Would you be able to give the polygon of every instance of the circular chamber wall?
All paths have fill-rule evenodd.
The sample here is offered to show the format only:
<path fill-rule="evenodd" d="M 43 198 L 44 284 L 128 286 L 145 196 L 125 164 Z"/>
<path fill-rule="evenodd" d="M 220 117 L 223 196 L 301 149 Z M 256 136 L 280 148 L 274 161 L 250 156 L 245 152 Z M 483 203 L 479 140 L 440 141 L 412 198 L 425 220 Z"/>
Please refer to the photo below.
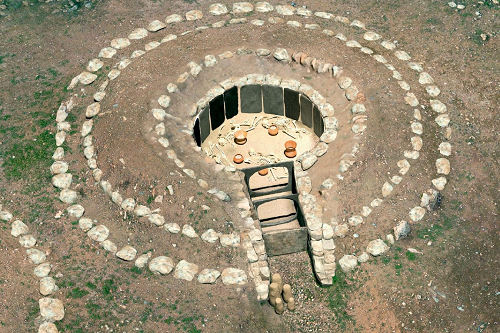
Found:
<path fill-rule="evenodd" d="M 207 155 L 215 159 L 217 163 L 240 167 L 271 164 L 293 159 L 314 148 L 325 130 L 323 116 L 318 107 L 305 95 L 291 89 L 276 86 L 255 84 L 255 85 L 234 86 L 211 100 L 197 116 L 193 130 L 193 135 L 197 143 Z M 285 155 L 286 146 L 293 145 Z M 242 135 L 242 140 L 237 136 Z"/>

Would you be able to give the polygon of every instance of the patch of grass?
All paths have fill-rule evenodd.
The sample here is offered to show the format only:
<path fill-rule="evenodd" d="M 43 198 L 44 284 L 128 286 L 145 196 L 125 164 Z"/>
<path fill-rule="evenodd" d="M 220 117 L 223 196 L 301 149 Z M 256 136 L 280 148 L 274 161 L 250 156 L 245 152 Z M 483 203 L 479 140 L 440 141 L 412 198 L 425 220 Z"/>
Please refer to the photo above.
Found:
<path fill-rule="evenodd" d="M 332 286 L 327 289 L 325 289 L 326 293 L 326 301 L 330 310 L 334 313 L 335 317 L 333 319 L 338 325 L 342 329 L 346 329 L 349 322 L 350 323 L 354 324 L 354 318 L 347 313 L 348 295 L 347 296 L 348 291 L 354 289 L 353 280 L 340 270 L 337 270 L 336 274 L 333 278 L 333 282 Z"/>
<path fill-rule="evenodd" d="M 411 261 L 414 261 L 416 258 L 416 254 L 409 251 L 407 251 L 406 254 L 406 258 Z"/>
<path fill-rule="evenodd" d="M 68 297 L 76 299 L 81 298 L 89 294 L 89 292 L 83 289 L 80 289 L 79 287 L 75 287 L 77 288 L 73 288 L 69 293 L 68 291 Z"/>
<path fill-rule="evenodd" d="M 4 158 L 3 167 L 7 180 L 20 180 L 31 179 L 40 181 L 43 187 L 50 176 L 48 169 L 52 162 L 51 158 L 52 152 L 55 146 L 55 135 L 46 130 L 30 141 L 19 142 L 15 142 L 2 153 Z"/>

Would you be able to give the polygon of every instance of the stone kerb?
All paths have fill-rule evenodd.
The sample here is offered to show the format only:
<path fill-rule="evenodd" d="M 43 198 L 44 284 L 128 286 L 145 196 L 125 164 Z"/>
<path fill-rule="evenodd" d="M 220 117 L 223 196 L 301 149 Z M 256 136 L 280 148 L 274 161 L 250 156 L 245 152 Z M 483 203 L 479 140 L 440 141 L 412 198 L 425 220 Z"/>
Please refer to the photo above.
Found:
<path fill-rule="evenodd" d="M 59 299 L 51 298 L 51 295 L 59 290 L 53 277 L 49 276 L 52 269 L 52 265 L 47 259 L 48 253 L 37 248 L 37 240 L 33 235 L 29 234 L 29 227 L 19 219 L 14 219 L 13 215 L 8 210 L 2 210 L 2 205 L 0 205 L 0 219 L 11 223 L 11 235 L 19 240 L 20 245 L 26 249 L 26 254 L 30 262 L 36 266 L 33 272 L 36 277 L 40 278 L 39 285 L 39 292 L 42 297 L 39 301 L 40 316 L 34 321 L 39 327 L 39 331 L 45 330 L 46 332 L 57 333 L 58 329 L 54 322 L 62 320 L 65 314 L 64 303 Z"/>
<path fill-rule="evenodd" d="M 393 74 L 393 78 L 397 80 L 401 88 L 406 92 L 405 102 L 414 108 L 420 105 L 416 95 L 410 92 L 411 86 L 403 80 L 402 76 L 393 65 L 389 64 L 384 56 L 374 53 L 369 47 L 364 47 L 358 42 L 347 40 L 346 36 L 340 33 L 336 35 L 330 30 L 326 29 L 321 32 L 328 36 L 334 36 L 340 40 L 345 41 L 347 47 L 359 48 L 361 52 L 384 64 Z M 435 98 L 440 92 L 438 87 L 433 84 L 433 79 L 428 74 L 424 74 L 422 64 L 410 62 L 412 56 L 401 50 L 395 50 L 398 46 L 388 40 L 382 40 L 381 45 L 400 61 L 404 62 L 408 67 L 419 73 L 419 83 L 425 85 L 429 96 Z M 60 108 L 58 124 L 57 143 L 59 147 L 53 155 L 56 162 L 64 157 L 64 152 L 60 146 L 64 141 L 66 137 L 67 124 L 64 120 L 66 111 L 72 109 L 67 105 Z M 451 133 L 446 106 L 441 102 L 434 99 L 431 103 L 432 110 L 439 114 L 435 120 L 438 125 L 443 128 L 445 138 L 449 140 Z M 438 177 L 432 180 L 432 184 L 439 190 L 443 190 L 446 183 L 445 176 L 449 174 L 451 168 L 447 157 L 436 159 L 436 166 Z M 418 159 L 418 152 L 421 147 L 421 141 L 417 138 L 412 140 L 413 151 L 404 152 L 404 158 L 397 163 L 401 175 L 407 174 L 410 164 L 407 159 Z M 324 12 L 314 12 L 316 17 L 341 23 L 354 29 L 367 30 L 362 22 L 355 20 L 350 23 L 349 19 Z M 62 189 L 61 196 L 67 201 L 72 201 L 75 196 L 69 188 L 71 184 L 71 176 L 61 176 L 55 175 L 53 181 L 54 185 Z M 107 58 L 112 58 L 117 51 L 130 46 L 130 41 L 122 38 L 111 41 L 113 49 L 107 47 L 101 51 L 100 57 Z M 381 205 L 384 199 L 376 198 L 367 206 L 363 206 L 361 214 L 351 220 L 352 224 L 357 224 L 369 215 L 372 209 Z M 77 84 L 90 84 L 97 78 L 92 73 L 83 72 L 72 80 L 69 88 L 73 88 Z M 414 109 L 414 120 L 411 126 L 411 131 L 419 137 L 423 132 L 422 118 L 418 109 Z M 122 61 L 107 74 L 110 81 L 117 78 L 130 62 Z M 424 217 L 425 211 L 422 206 L 416 206 L 410 210 L 409 216 L 412 221 L 419 221 Z M 376 42 L 384 38 L 373 32 L 367 31 L 363 37 L 367 42 Z M 88 119 L 82 127 L 82 134 L 85 138 L 91 131 L 93 124 L 93 119 Z M 445 141 L 440 146 L 440 153 L 444 156 L 449 156 L 451 151 L 451 145 Z M 103 97 L 109 81 L 105 81 L 101 86 L 95 96 L 96 100 Z M 382 197 L 389 195 L 393 187 L 391 183 L 386 182 L 382 188 Z M 89 117 L 99 112 L 95 104 L 88 111 Z M 395 176 L 390 179 L 395 186 L 401 182 L 401 176 Z M 353 95 L 355 91 L 350 86 L 346 88 L 346 94 Z M 161 40 L 165 43 L 177 37 L 170 35 Z M 144 51 L 138 52 L 134 51 L 132 59 L 137 58 Z M 212 25 L 213 28 L 220 28 L 224 25 L 217 22 Z M 94 174 L 98 179 L 101 171 L 95 167 Z M 262 26 L 261 22 L 255 20 L 251 23 L 256 26 Z M 238 14 L 242 12 L 240 7 L 232 13 Z M 277 24 L 279 20 L 270 20 L 270 24 Z M 91 157 L 92 149 L 87 149 L 87 155 Z M 360 112 L 363 108 L 356 108 L 354 112 Z M 59 164 L 55 169 L 64 170 Z M 92 157 L 89 161 L 89 165 L 93 165 Z M 66 103 L 71 104 L 71 99 Z"/>

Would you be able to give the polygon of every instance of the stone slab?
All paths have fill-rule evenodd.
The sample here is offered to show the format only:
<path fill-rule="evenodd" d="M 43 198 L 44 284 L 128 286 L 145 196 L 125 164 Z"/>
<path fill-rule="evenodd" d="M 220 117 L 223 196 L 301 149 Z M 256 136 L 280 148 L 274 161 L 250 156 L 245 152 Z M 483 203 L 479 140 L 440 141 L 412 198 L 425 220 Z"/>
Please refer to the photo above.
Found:
<path fill-rule="evenodd" d="M 267 114 L 271 114 L 283 116 L 284 114 L 283 90 L 281 87 L 264 85 L 262 88 L 263 99 L 264 111 Z"/>
<path fill-rule="evenodd" d="M 313 126 L 312 111 L 313 105 L 311 101 L 306 97 L 303 95 L 300 96 L 301 117 L 301 122 L 306 126 L 312 128 Z"/>
<path fill-rule="evenodd" d="M 200 126 L 200 120 L 198 119 L 196 119 L 193 129 L 193 136 L 198 146 L 201 147 L 201 143 L 202 143 L 201 139 Z"/>
<path fill-rule="evenodd" d="M 268 257 L 276 256 L 299 252 L 307 251 L 307 243 L 308 235 L 306 227 L 302 227 L 298 229 L 282 230 L 270 232 L 263 234 L 263 235 Z"/>
<path fill-rule="evenodd" d="M 241 110 L 242 113 L 262 113 L 262 87 L 259 85 L 245 85 L 240 88 L 240 92 Z"/>
<path fill-rule="evenodd" d="M 291 119 L 295 120 L 299 120 L 300 114 L 300 95 L 298 92 L 285 88 L 284 91 L 285 116 Z"/>
<path fill-rule="evenodd" d="M 225 120 L 224 109 L 224 99 L 223 95 L 219 95 L 210 101 L 209 105 L 210 107 L 210 115 L 211 129 L 213 130 L 217 128 L 222 125 Z"/>
<path fill-rule="evenodd" d="M 315 134 L 320 138 L 323 133 L 324 128 L 323 119 L 321 113 L 317 106 L 314 105 L 313 108 L 313 127 Z"/>
<path fill-rule="evenodd" d="M 201 111 L 199 116 L 200 124 L 201 142 L 204 142 L 206 138 L 210 135 L 210 110 L 209 106 L 207 106 Z"/>
<path fill-rule="evenodd" d="M 235 86 L 230 89 L 226 90 L 224 93 L 224 99 L 226 115 L 226 119 L 230 119 L 237 115 L 239 110 L 238 93 L 238 87 Z"/>

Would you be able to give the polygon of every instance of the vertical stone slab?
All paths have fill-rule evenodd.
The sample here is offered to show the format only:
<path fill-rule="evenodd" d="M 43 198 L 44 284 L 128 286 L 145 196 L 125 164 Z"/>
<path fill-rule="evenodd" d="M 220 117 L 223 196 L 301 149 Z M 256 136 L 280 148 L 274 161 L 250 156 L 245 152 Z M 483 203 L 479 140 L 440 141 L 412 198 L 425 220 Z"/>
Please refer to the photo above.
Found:
<path fill-rule="evenodd" d="M 225 121 L 224 106 L 224 99 L 223 95 L 220 95 L 211 100 L 209 104 L 210 105 L 210 109 L 211 129 L 213 130 L 219 127 Z"/>
<path fill-rule="evenodd" d="M 283 116 L 284 114 L 283 87 L 263 85 L 262 88 L 263 99 L 264 111 L 267 114 L 271 114 Z"/>
<path fill-rule="evenodd" d="M 247 85 L 240 88 L 240 93 L 241 113 L 262 113 L 262 87 L 259 85 Z"/>
<path fill-rule="evenodd" d="M 200 127 L 200 120 L 198 119 L 196 119 L 193 129 L 193 136 L 195 140 L 198 147 L 200 147 L 202 142 L 201 138 Z"/>
<path fill-rule="evenodd" d="M 239 108 L 238 99 L 238 87 L 235 86 L 224 92 L 224 99 L 225 107 L 226 119 L 230 119 L 237 115 L 238 113 Z"/>
<path fill-rule="evenodd" d="M 300 97 L 301 117 L 301 122 L 306 126 L 310 128 L 314 127 L 313 126 L 312 121 L 312 110 L 313 104 L 306 96 L 302 95 Z"/>
<path fill-rule="evenodd" d="M 207 106 L 200 112 L 199 118 L 200 124 L 201 142 L 204 142 L 207 137 L 209 136 L 210 132 L 210 118 L 209 111 L 210 113 L 210 108 L 211 107 Z"/>
<path fill-rule="evenodd" d="M 314 130 L 315 134 L 319 137 L 322 135 L 324 127 L 323 120 L 320 110 L 314 105 L 313 108 L 313 122 Z"/>
<path fill-rule="evenodd" d="M 285 116 L 291 119 L 295 120 L 299 120 L 300 114 L 300 95 L 298 92 L 285 88 L 284 91 Z"/>

